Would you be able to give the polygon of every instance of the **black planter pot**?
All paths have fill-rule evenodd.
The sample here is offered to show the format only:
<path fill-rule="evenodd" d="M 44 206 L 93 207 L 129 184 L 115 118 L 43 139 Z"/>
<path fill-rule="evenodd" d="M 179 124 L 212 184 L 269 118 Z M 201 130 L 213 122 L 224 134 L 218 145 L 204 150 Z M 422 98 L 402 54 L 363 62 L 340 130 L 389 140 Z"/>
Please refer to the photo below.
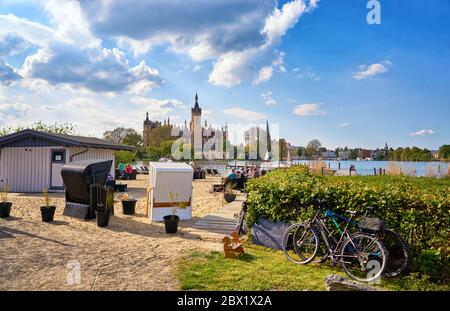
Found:
<path fill-rule="evenodd" d="M 137 201 L 138 200 L 123 200 L 122 203 L 122 208 L 123 214 L 127 215 L 131 215 L 135 214 L 135 208 Z"/>
<path fill-rule="evenodd" d="M 96 214 L 97 224 L 98 227 L 104 227 L 108 226 L 111 212 L 110 210 L 106 210 L 104 211 L 95 211 Z"/>
<path fill-rule="evenodd" d="M 176 233 L 178 228 L 179 219 L 181 219 L 176 215 L 168 215 L 163 217 L 165 226 L 165 229 L 166 233 L 171 234 Z"/>
<path fill-rule="evenodd" d="M 11 202 L 1 202 L 0 205 L 0 218 L 5 218 L 10 216 L 10 215 L 12 204 Z"/>
<path fill-rule="evenodd" d="M 224 198 L 227 203 L 229 203 L 233 202 L 236 198 L 236 194 L 232 193 L 225 193 Z"/>
<path fill-rule="evenodd" d="M 53 221 L 54 217 L 55 209 L 56 211 L 56 206 L 42 206 L 40 207 L 42 219 L 43 222 L 49 222 Z"/>

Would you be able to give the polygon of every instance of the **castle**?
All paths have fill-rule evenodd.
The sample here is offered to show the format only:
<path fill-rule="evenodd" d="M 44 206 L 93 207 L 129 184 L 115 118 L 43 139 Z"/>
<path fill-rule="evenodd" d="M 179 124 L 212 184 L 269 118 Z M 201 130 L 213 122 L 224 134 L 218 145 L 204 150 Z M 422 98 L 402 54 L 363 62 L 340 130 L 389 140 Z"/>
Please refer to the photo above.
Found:
<path fill-rule="evenodd" d="M 188 128 L 186 119 L 183 127 L 178 127 L 184 133 L 189 132 L 190 137 L 194 152 L 194 158 L 200 158 L 204 150 L 212 150 L 216 153 L 219 152 L 219 153 L 223 152 L 223 141 L 227 139 L 227 126 L 217 129 L 213 128 L 205 119 L 204 126 L 202 126 L 202 110 L 199 105 L 199 99 L 196 93 L 194 107 L 191 108 L 191 120 Z M 150 145 L 150 134 L 153 129 L 163 126 L 167 126 L 174 127 L 175 125 L 170 124 L 170 118 L 164 119 L 164 123 L 150 120 L 147 111 L 146 118 L 143 123 L 143 146 L 145 150 Z M 205 158 L 209 156 L 205 154 Z M 217 157 L 217 154 L 213 155 Z"/>

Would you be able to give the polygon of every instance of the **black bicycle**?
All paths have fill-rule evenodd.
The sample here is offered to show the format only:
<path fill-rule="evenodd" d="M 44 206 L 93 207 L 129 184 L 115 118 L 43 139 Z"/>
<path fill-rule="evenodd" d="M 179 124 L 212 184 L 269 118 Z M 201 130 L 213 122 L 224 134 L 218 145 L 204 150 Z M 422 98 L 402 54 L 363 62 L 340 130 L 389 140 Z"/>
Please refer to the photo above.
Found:
<path fill-rule="evenodd" d="M 242 208 L 239 214 L 234 214 L 234 217 L 237 218 L 236 231 L 239 235 L 245 234 L 247 231 L 247 229 L 245 223 L 245 218 L 247 211 L 247 203 L 245 200 L 242 204 Z"/>
<path fill-rule="evenodd" d="M 350 225 L 354 226 L 356 231 L 371 235 L 380 240 L 383 244 L 388 254 L 389 259 L 387 263 L 384 275 L 388 277 L 395 277 L 407 271 L 408 267 L 410 263 L 411 253 L 408 243 L 396 232 L 383 226 L 385 225 L 377 218 L 372 218 L 368 217 L 368 212 L 373 210 L 375 207 L 366 207 L 366 211 L 363 217 L 358 221 L 351 220 Z M 327 226 L 330 243 L 336 244 L 340 233 L 342 232 L 341 223 L 349 222 L 349 219 L 328 209 L 327 209 L 322 219 Z M 321 243 L 314 262 L 321 263 L 328 259 L 329 253 L 325 244 Z"/>
<path fill-rule="evenodd" d="M 310 220 L 305 223 L 294 224 L 288 228 L 283 237 L 283 250 L 287 258 L 291 261 L 298 264 L 306 264 L 314 260 L 319 250 L 320 243 L 322 240 L 328 253 L 328 257 L 335 263 L 340 263 L 345 273 L 354 280 L 365 282 L 372 282 L 379 279 L 385 270 L 387 263 L 387 252 L 380 240 L 373 236 L 360 232 L 353 234 L 348 233 L 348 227 L 356 213 L 355 211 L 347 211 L 350 215 L 346 225 L 339 236 L 337 240 L 333 238 L 323 219 L 319 217 L 320 211 L 318 211 Z"/>

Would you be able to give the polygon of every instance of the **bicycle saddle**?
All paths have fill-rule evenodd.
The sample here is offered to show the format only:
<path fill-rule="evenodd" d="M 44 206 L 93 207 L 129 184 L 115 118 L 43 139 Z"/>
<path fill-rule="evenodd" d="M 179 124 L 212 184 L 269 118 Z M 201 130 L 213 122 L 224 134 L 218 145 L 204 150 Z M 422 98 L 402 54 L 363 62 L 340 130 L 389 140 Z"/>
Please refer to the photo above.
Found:
<path fill-rule="evenodd" d="M 352 210 L 346 210 L 346 212 L 351 214 L 353 216 L 357 214 L 357 212 Z"/>
<path fill-rule="evenodd" d="M 372 210 L 376 208 L 372 206 L 371 206 L 366 206 L 365 208 L 369 210 Z"/>

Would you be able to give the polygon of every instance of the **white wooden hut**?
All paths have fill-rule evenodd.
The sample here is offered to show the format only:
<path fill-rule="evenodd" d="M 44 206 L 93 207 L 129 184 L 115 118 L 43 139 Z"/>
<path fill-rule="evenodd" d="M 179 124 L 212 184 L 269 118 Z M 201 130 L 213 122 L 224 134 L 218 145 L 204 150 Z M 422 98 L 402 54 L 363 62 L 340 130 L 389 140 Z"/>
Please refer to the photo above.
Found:
<path fill-rule="evenodd" d="M 150 188 L 148 204 L 149 216 L 152 221 L 162 221 L 164 216 L 171 215 L 173 210 L 171 209 L 177 204 L 183 204 L 187 207 L 181 209 L 177 209 L 176 214 L 183 220 L 192 219 L 192 191 L 193 171 L 192 167 L 184 163 L 166 162 L 149 162 L 149 184 Z"/>
<path fill-rule="evenodd" d="M 111 169 L 111 173 L 114 177 L 114 152 L 117 150 L 134 150 L 134 147 L 110 142 L 96 138 L 57 134 L 53 134 L 28 129 L 5 136 L 0 137 L 0 180 L 8 180 L 8 184 L 11 192 L 40 192 L 46 188 L 56 191 L 64 189 L 63 181 L 61 175 L 61 168 L 66 163 L 75 162 L 83 160 L 113 160 L 113 164 Z"/>

